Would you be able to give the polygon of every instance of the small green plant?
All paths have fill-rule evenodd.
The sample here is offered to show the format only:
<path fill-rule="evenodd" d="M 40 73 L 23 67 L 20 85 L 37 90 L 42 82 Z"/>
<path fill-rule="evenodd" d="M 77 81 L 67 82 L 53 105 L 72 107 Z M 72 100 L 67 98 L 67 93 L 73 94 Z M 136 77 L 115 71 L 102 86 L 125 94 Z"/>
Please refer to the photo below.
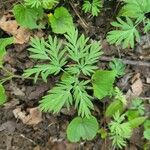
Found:
<path fill-rule="evenodd" d="M 90 13 L 94 16 L 98 16 L 99 12 L 100 13 L 102 6 L 102 0 L 94 0 L 88 1 L 90 0 L 84 0 L 83 4 L 82 9 L 85 13 L 89 12 Z"/>
<path fill-rule="evenodd" d="M 134 48 L 135 42 L 135 41 L 139 42 L 140 40 L 140 34 L 138 28 L 142 23 L 144 27 L 142 32 L 147 33 L 150 29 L 150 19 L 146 16 L 149 16 L 146 14 L 150 13 L 150 7 L 149 9 L 150 1 L 148 0 L 131 0 L 133 1 L 127 0 L 123 0 L 124 4 L 117 18 L 117 22 L 112 22 L 111 25 L 117 28 L 117 30 L 115 30 L 108 32 L 107 39 L 110 44 L 122 45 L 123 48 L 127 48 L 129 47 Z M 119 17 L 125 17 L 125 20 L 124 18 L 122 19 Z"/>
<path fill-rule="evenodd" d="M 129 123 L 124 123 L 125 119 L 125 115 L 123 114 L 124 115 L 120 115 L 119 110 L 118 113 L 117 111 L 113 117 L 113 121 L 110 122 L 108 126 L 109 126 L 110 134 L 110 139 L 112 139 L 112 144 L 115 148 L 117 147 L 121 149 L 126 146 L 126 140 L 130 138 L 132 134 L 132 130 Z"/>
<path fill-rule="evenodd" d="M 106 96 L 112 95 L 113 89 L 113 84 L 117 75 L 115 70 L 108 71 L 106 70 L 98 70 L 98 67 L 96 65 L 98 61 L 100 56 L 102 55 L 100 43 L 96 41 L 89 42 L 89 38 L 86 38 L 83 34 L 79 37 L 78 31 L 74 27 L 65 34 L 66 41 L 62 44 L 56 37 L 52 38 L 50 35 L 47 41 L 43 39 L 35 38 L 31 40 L 31 48 L 27 49 L 31 52 L 30 57 L 40 62 L 40 65 L 35 65 L 33 68 L 25 70 L 23 77 L 28 77 L 34 75 L 35 82 L 40 75 L 45 82 L 50 75 L 56 75 L 62 73 L 61 79 L 53 88 L 49 90 L 46 96 L 44 96 L 40 102 L 40 107 L 42 111 L 47 112 L 59 113 L 63 107 L 67 107 L 69 109 L 71 105 L 74 105 L 78 112 L 78 117 L 73 119 L 69 125 L 67 131 L 67 136 L 70 141 L 75 142 L 79 141 L 81 139 L 85 139 L 90 140 L 94 138 L 98 130 L 98 124 L 96 118 L 92 116 L 91 111 L 94 111 L 94 107 L 93 102 L 95 96 L 100 100 Z M 94 92 L 94 96 L 91 95 L 88 93 L 92 90 Z M 69 63 L 71 59 L 71 63 Z"/>

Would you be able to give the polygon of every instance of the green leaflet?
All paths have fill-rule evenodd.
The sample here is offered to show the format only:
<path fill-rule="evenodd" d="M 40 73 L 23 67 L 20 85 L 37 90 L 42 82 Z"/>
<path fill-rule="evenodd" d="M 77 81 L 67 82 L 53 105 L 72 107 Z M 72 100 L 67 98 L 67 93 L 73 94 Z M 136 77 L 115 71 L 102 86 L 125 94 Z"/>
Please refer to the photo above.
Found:
<path fill-rule="evenodd" d="M 92 77 L 92 83 L 94 92 L 94 96 L 95 96 L 99 99 L 101 99 L 105 97 L 106 96 L 111 95 L 111 94 L 113 90 L 113 84 L 115 80 L 116 72 L 114 71 L 109 71 L 99 70 L 95 72 Z"/>
<path fill-rule="evenodd" d="M 146 129 L 144 132 L 144 138 L 148 140 L 150 140 L 150 129 Z"/>
<path fill-rule="evenodd" d="M 107 39 L 107 41 L 111 44 L 116 44 L 116 46 L 121 45 L 122 45 L 123 48 L 127 48 L 129 47 L 133 48 L 135 44 L 135 40 L 138 41 L 140 40 L 140 38 L 138 30 L 137 31 L 136 27 L 133 22 L 130 18 L 126 17 L 126 22 L 119 18 L 117 18 L 117 22 L 112 22 L 111 25 L 115 27 L 119 28 L 119 29 L 108 32 Z"/>
<path fill-rule="evenodd" d="M 90 118 L 85 118 L 77 117 L 72 120 L 69 125 L 67 129 L 67 136 L 68 140 L 72 142 L 76 142 L 80 141 L 80 139 L 86 140 L 90 140 L 94 138 L 96 136 L 99 126 L 97 121 L 95 117 L 91 116 Z"/>
<path fill-rule="evenodd" d="M 58 7 L 60 8 L 56 8 L 54 14 L 49 16 L 49 21 L 53 32 L 59 34 L 63 34 L 68 31 L 68 28 L 70 28 L 74 26 L 73 24 L 73 20 L 72 17 L 66 8 L 62 7 Z"/>
<path fill-rule="evenodd" d="M 123 16 L 128 17 L 135 18 L 140 21 L 142 21 L 145 17 L 144 15 L 149 12 L 150 12 L 150 6 L 149 8 L 150 4 L 150 1 L 148 0 L 123 0 L 125 4 L 124 5 L 119 13 L 119 16 Z"/>
<path fill-rule="evenodd" d="M 52 8 L 54 4 L 58 3 L 58 0 L 23 0 L 25 1 L 25 5 L 30 6 L 32 8 L 37 8 L 42 7 L 46 9 L 51 9 Z"/>
<path fill-rule="evenodd" d="M 116 100 L 112 102 L 107 108 L 105 114 L 106 117 L 110 117 L 113 116 L 118 110 L 120 113 L 124 110 L 124 106 L 122 102 L 118 100 Z"/>
<path fill-rule="evenodd" d="M 8 37 L 10 38 L 0 38 L 0 67 L 3 63 L 3 59 L 6 53 L 6 48 L 5 50 L 6 46 L 10 45 L 14 42 L 14 38 L 12 37 Z"/>
<path fill-rule="evenodd" d="M 102 0 L 92 0 L 91 2 L 88 0 L 84 0 L 83 7 L 82 5 L 82 9 L 85 13 L 89 12 L 94 16 L 98 16 L 99 12 L 101 11 L 102 5 Z"/>
<path fill-rule="evenodd" d="M 129 121 L 129 123 L 132 129 L 136 128 L 142 124 L 143 124 L 145 120 L 147 117 L 140 117 L 133 119 Z"/>
<path fill-rule="evenodd" d="M 32 8 L 28 6 L 25 6 L 21 4 L 18 4 L 14 6 L 13 9 L 13 13 L 16 19 L 17 23 L 21 25 L 23 27 L 31 29 L 42 28 L 43 28 L 43 26 L 39 24 L 37 24 L 37 21 L 42 18 L 44 14 L 43 13 L 43 9 L 39 7 L 40 8 Z"/>
<path fill-rule="evenodd" d="M 2 84 L 0 84 L 0 105 L 1 105 L 6 102 L 7 98 L 7 96 L 5 92 L 5 90 Z"/>
<path fill-rule="evenodd" d="M 116 71 L 116 76 L 119 77 L 124 75 L 125 74 L 125 70 L 126 66 L 122 61 L 121 59 L 113 59 L 109 64 L 109 66 L 112 70 Z"/>

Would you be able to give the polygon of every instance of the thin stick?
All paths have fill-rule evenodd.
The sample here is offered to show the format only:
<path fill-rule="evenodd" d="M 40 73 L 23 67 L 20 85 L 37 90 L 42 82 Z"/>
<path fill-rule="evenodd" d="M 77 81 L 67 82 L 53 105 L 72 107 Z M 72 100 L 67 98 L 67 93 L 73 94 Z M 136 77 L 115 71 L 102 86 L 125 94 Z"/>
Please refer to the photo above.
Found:
<path fill-rule="evenodd" d="M 126 59 L 122 59 L 122 62 L 125 64 L 136 66 L 141 66 L 150 67 L 150 62 L 141 61 L 131 60 Z M 109 62 L 112 61 L 113 58 L 112 57 L 102 56 L 101 56 L 100 60 L 103 61 Z"/>
<path fill-rule="evenodd" d="M 69 2 L 75 13 L 81 21 L 83 23 L 81 24 L 83 28 L 86 30 L 88 27 L 87 23 L 83 20 L 74 6 L 72 2 L 72 0 L 69 1 Z M 84 25 L 82 25 L 82 24 L 83 24 Z"/>

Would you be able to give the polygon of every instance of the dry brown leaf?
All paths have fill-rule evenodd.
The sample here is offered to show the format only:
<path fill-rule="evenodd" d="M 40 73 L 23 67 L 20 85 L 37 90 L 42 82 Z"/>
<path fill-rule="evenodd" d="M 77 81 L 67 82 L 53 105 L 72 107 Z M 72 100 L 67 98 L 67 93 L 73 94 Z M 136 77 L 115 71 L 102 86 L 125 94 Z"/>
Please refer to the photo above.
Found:
<path fill-rule="evenodd" d="M 24 124 L 30 125 L 34 125 L 40 123 L 42 120 L 42 113 L 40 111 L 38 107 L 33 108 L 29 108 L 28 110 L 29 114 L 27 116 L 25 111 L 21 111 L 21 108 L 19 107 L 17 108 L 14 110 L 13 109 L 13 113 L 15 117 L 16 118 L 20 119 Z"/>
<path fill-rule="evenodd" d="M 16 45 L 17 44 L 23 44 L 28 42 L 30 37 L 30 31 L 27 29 L 20 27 L 19 26 L 16 21 L 17 20 L 11 20 L 11 15 L 9 14 L 5 15 L 0 19 L 0 28 L 9 34 L 10 34 L 14 37 Z"/>
<path fill-rule="evenodd" d="M 138 77 L 135 81 L 134 79 L 134 82 L 131 86 L 132 91 L 134 95 L 138 97 L 139 95 L 140 97 L 140 95 L 143 91 L 143 84 L 141 79 L 138 75 Z"/>

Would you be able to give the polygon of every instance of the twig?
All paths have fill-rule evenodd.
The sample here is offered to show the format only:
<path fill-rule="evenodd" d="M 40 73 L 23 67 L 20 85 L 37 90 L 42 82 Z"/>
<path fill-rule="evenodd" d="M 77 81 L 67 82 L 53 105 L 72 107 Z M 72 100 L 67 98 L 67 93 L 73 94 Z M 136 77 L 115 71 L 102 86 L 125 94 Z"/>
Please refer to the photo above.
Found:
<path fill-rule="evenodd" d="M 81 21 L 82 22 L 81 26 L 86 30 L 88 27 L 87 23 L 83 20 L 74 6 L 72 0 L 69 1 L 69 2 L 71 6 L 75 13 Z"/>
<path fill-rule="evenodd" d="M 122 62 L 125 64 L 137 66 L 141 66 L 150 67 L 150 62 L 141 61 L 131 60 L 126 59 L 122 59 Z M 100 60 L 103 61 L 109 62 L 112 61 L 113 58 L 112 57 L 102 56 L 101 56 Z"/>

